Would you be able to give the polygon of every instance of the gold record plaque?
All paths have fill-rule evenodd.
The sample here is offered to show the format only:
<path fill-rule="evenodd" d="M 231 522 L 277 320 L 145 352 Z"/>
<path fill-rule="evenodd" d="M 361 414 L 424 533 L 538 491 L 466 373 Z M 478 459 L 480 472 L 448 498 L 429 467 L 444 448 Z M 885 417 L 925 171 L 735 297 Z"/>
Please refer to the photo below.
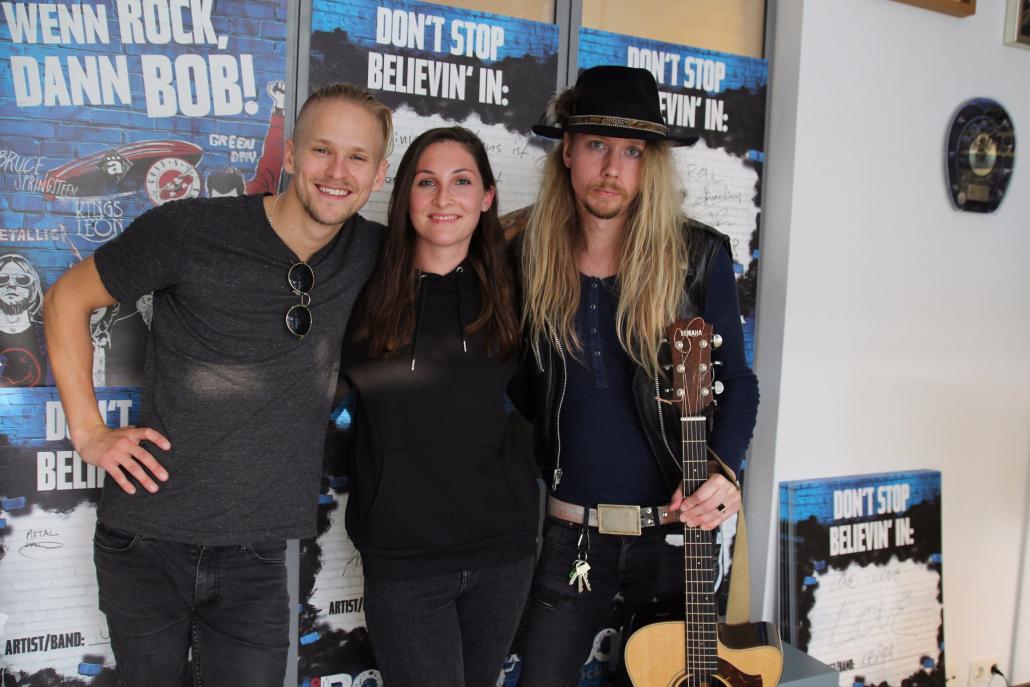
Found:
<path fill-rule="evenodd" d="M 998 208 L 1005 194 L 1013 168 L 1015 148 L 1015 135 L 1010 116 L 999 103 L 984 97 L 963 102 L 952 122 L 947 143 L 947 166 L 950 196 L 957 209 L 971 212 L 990 213 Z"/>

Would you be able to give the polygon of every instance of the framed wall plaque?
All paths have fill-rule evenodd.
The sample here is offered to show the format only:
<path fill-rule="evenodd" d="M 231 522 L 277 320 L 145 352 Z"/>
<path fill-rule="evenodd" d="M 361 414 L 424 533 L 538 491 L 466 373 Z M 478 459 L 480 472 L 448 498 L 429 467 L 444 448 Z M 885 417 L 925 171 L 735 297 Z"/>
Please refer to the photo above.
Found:
<path fill-rule="evenodd" d="M 1030 0 L 1008 0 L 1005 30 L 1005 42 L 1010 45 L 1030 49 Z"/>
<path fill-rule="evenodd" d="M 986 98 L 975 98 L 962 104 L 953 118 L 948 135 L 946 154 L 949 194 L 956 208 L 963 211 L 986 213 L 994 212 L 1003 200 L 1013 169 L 1015 150 L 1015 134 L 1011 119 L 1001 104 Z"/>
<path fill-rule="evenodd" d="M 897 1 L 948 14 L 958 17 L 965 17 L 975 14 L 976 8 L 976 0 L 897 0 Z"/>

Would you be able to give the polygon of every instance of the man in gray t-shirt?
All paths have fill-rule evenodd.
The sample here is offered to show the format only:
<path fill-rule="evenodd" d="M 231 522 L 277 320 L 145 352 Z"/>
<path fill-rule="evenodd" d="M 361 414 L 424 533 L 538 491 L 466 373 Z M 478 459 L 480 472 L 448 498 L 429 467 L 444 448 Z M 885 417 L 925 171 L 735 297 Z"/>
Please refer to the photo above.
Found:
<path fill-rule="evenodd" d="M 82 459 L 107 471 L 94 542 L 101 610 L 106 614 L 121 683 L 177 686 L 190 684 L 188 656 L 192 656 L 193 683 L 281 687 L 289 643 L 289 612 L 285 565 L 285 539 L 314 536 L 324 430 L 335 385 L 341 339 L 354 301 L 373 268 L 383 228 L 355 214 L 384 180 L 392 125 L 390 111 L 359 88 L 338 84 L 318 90 L 302 107 L 283 159 L 292 181 L 282 195 L 175 201 L 144 213 L 122 234 L 62 276 L 46 295 L 44 315 L 51 364 L 66 412 L 72 440 Z M 116 302 L 132 302 L 154 291 L 153 323 L 147 346 L 140 426 L 110 430 L 101 419 L 92 386 L 89 312 Z"/>

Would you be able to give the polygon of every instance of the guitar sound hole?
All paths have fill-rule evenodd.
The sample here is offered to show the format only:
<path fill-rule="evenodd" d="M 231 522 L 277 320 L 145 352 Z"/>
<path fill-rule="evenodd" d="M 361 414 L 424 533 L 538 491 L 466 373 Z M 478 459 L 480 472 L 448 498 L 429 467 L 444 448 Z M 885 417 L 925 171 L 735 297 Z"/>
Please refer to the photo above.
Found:
<path fill-rule="evenodd" d="M 723 680 L 722 676 L 717 675 L 713 675 L 707 680 L 688 675 L 676 684 L 675 687 L 730 687 L 729 683 Z M 757 687 L 761 687 L 760 683 Z"/>

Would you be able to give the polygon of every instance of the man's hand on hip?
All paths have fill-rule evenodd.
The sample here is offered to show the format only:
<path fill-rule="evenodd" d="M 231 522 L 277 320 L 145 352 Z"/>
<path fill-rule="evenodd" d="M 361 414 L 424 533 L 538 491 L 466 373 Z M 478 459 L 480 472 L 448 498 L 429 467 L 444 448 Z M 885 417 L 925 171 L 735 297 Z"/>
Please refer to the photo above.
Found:
<path fill-rule="evenodd" d="M 98 428 L 90 434 L 78 449 L 79 454 L 86 462 L 103 468 L 112 479 L 127 493 L 134 494 L 137 490 L 126 475 L 128 471 L 146 490 L 152 493 L 157 492 L 159 488 L 150 475 L 161 481 L 168 480 L 168 473 L 156 459 L 140 445 L 140 441 L 149 441 L 167 451 L 170 447 L 170 442 L 162 434 L 150 428 L 129 426 L 116 429 L 105 427 Z"/>

